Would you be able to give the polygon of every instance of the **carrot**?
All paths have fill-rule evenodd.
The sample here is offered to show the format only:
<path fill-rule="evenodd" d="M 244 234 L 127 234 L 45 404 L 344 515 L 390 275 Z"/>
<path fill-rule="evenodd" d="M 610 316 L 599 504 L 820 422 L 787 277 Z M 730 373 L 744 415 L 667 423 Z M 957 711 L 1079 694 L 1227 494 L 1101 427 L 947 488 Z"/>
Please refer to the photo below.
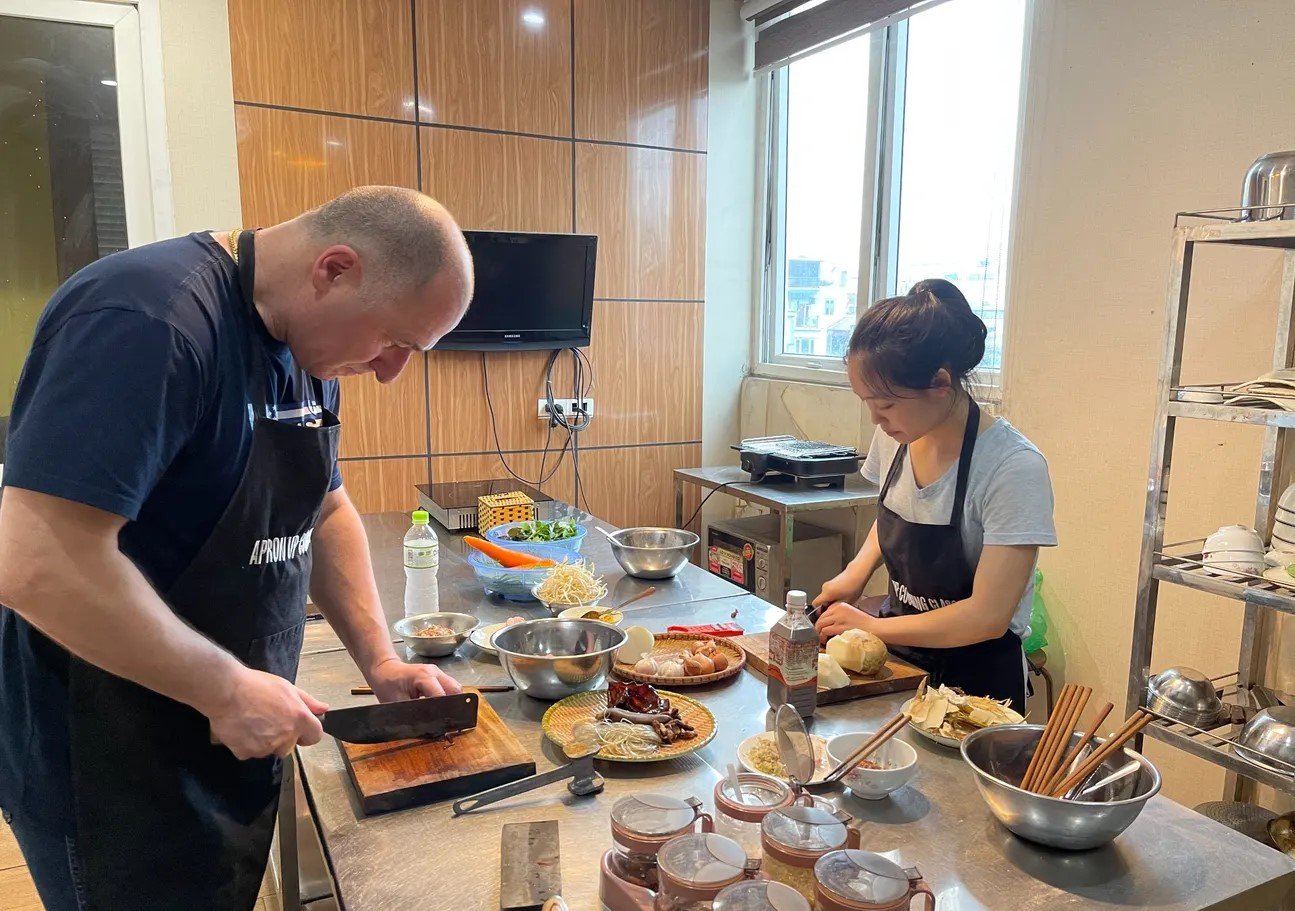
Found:
<path fill-rule="evenodd" d="M 522 568 L 526 569 L 545 568 L 556 566 L 554 561 L 507 549 L 481 538 L 473 536 L 466 536 L 464 540 L 466 544 L 481 552 L 507 568 Z"/>

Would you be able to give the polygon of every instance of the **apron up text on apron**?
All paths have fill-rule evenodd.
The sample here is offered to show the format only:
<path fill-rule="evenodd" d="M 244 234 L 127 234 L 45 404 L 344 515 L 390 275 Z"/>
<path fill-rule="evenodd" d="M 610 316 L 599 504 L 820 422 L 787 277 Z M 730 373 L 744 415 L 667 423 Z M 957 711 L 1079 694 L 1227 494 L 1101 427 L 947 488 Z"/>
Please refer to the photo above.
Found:
<path fill-rule="evenodd" d="M 972 595 L 975 568 L 968 563 L 963 545 L 962 524 L 972 456 L 978 433 L 980 410 L 971 400 L 958 464 L 954 503 L 949 525 L 932 525 L 909 522 L 885 506 L 886 496 L 901 470 L 908 446 L 900 445 L 879 494 L 877 524 L 879 545 L 890 577 L 889 596 L 881 616 L 917 615 L 965 599 Z M 930 672 L 932 683 L 961 688 L 966 694 L 1012 700 L 1012 708 L 1025 712 L 1025 674 L 1020 636 L 1009 629 L 1002 636 L 972 645 L 952 648 L 924 648 L 888 646 L 891 652 Z"/>
<path fill-rule="evenodd" d="M 240 761 L 224 746 L 211 744 L 208 720 L 196 710 L 72 657 L 69 681 L 71 761 L 78 843 L 84 863 L 86 907 L 92 911 L 177 908 L 246 910 L 254 907 L 265 870 L 275 821 L 281 770 L 277 758 Z M 179 617 L 250 667 L 294 681 L 302 641 L 311 562 L 311 536 L 329 486 L 340 424 L 326 409 L 320 427 L 290 425 L 266 417 L 268 361 L 253 305 L 254 233 L 245 230 L 234 247 L 251 351 L 249 385 L 255 414 L 252 441 L 244 473 L 221 518 L 191 564 L 162 596 Z M 322 408 L 322 387 L 302 372 L 298 380 L 312 384 Z"/>

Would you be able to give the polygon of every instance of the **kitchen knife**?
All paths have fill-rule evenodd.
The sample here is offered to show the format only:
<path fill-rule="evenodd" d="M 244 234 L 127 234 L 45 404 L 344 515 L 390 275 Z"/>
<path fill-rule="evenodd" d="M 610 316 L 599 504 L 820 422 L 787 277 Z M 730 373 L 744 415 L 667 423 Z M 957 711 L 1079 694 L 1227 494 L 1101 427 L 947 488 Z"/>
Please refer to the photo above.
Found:
<path fill-rule="evenodd" d="M 480 695 L 473 691 L 460 694 L 422 698 L 382 704 L 330 710 L 320 717 L 324 731 L 342 741 L 359 744 L 380 743 L 405 739 L 434 738 L 475 728 L 477 722 Z"/>

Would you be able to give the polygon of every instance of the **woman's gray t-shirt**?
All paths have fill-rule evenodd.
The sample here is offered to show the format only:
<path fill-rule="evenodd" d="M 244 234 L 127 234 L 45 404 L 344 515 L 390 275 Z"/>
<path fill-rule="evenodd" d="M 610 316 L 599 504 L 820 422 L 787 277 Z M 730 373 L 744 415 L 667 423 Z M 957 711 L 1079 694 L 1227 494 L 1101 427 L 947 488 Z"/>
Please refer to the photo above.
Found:
<path fill-rule="evenodd" d="M 984 545 L 1019 545 L 1054 546 L 1058 543 L 1053 518 L 1053 495 L 1046 460 L 1037 447 L 1003 418 L 998 418 L 978 436 L 972 457 L 962 524 L 963 547 L 970 567 L 977 566 Z M 937 481 L 919 489 L 913 474 L 911 460 L 906 457 L 884 504 L 907 522 L 919 524 L 948 524 L 952 516 L 957 470 L 956 461 Z M 868 481 L 881 486 L 900 446 L 878 428 L 861 472 Z M 1033 574 L 1011 621 L 1011 629 L 1024 639 L 1028 635 L 1033 595 Z"/>

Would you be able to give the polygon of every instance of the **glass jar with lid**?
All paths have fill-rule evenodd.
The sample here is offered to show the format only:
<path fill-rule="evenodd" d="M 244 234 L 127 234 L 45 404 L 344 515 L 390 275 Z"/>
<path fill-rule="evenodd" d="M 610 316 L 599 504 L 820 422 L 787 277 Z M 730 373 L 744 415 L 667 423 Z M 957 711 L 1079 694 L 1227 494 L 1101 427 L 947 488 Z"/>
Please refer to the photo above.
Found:
<path fill-rule="evenodd" d="M 906 869 L 881 855 L 861 850 L 847 849 L 827 853 L 815 863 L 816 899 L 818 911 L 897 911 L 909 909 L 914 896 L 921 894 L 926 911 L 934 911 L 936 905 L 933 892 L 915 868 Z"/>
<path fill-rule="evenodd" d="M 741 795 L 736 794 L 728 777 L 716 783 L 714 792 L 715 814 L 715 832 L 736 840 L 750 857 L 761 857 L 761 823 L 770 812 L 788 807 L 794 803 L 808 805 L 813 803 L 813 797 L 802 790 L 799 797 L 786 782 L 763 774 L 750 772 L 737 775 Z"/>
<path fill-rule="evenodd" d="M 832 812 L 822 807 L 795 805 L 768 813 L 762 823 L 763 872 L 766 878 L 791 886 L 813 904 L 815 897 L 814 867 L 819 858 L 842 848 L 859 848 L 859 832 L 850 823 L 852 818 L 841 812 Z"/>
<path fill-rule="evenodd" d="M 721 891 L 714 901 L 713 911 L 811 911 L 811 905 L 802 895 L 789 886 L 780 883 L 763 880 L 751 880 L 738 883 L 728 887 Z"/>
<path fill-rule="evenodd" d="M 680 835 L 694 831 L 700 822 L 700 832 L 710 832 L 714 828 L 711 816 L 703 812 L 701 801 L 694 797 L 683 799 L 673 796 L 647 793 L 625 797 L 614 803 L 611 814 L 611 829 L 613 848 L 610 863 L 613 873 L 623 881 L 656 891 L 658 886 L 657 869 L 658 852 L 665 843 Z"/>
<path fill-rule="evenodd" d="M 738 843 L 729 838 L 711 833 L 695 833 L 677 837 L 666 843 L 658 854 L 659 889 L 655 902 L 655 911 L 712 911 L 715 898 L 725 888 L 755 875 L 759 869 L 759 861 L 748 858 Z"/>

